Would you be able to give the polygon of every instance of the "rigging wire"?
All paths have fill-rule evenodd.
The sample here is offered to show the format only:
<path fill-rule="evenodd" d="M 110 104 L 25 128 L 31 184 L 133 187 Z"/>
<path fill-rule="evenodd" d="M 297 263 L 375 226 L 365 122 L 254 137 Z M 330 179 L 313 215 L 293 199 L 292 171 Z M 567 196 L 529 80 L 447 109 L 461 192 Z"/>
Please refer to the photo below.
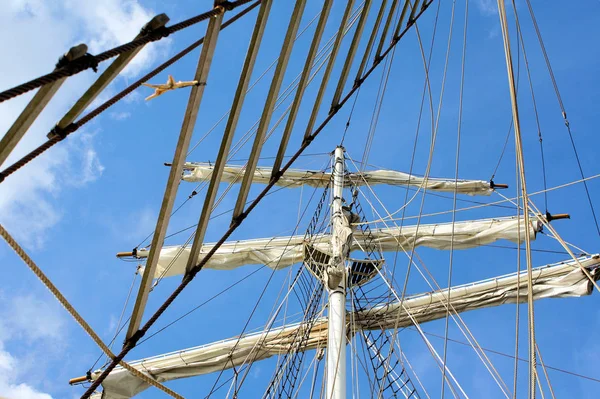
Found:
<path fill-rule="evenodd" d="M 561 112 L 569 137 L 570 141 L 577 163 L 581 178 L 585 180 L 585 176 L 574 140 L 564 104 L 557 83 L 542 37 L 530 0 L 526 0 L 527 5 L 544 59 L 551 79 Z M 586 181 L 584 180 L 584 187 L 590 208 L 595 224 L 598 235 L 600 238 L 600 227 L 591 196 Z"/>
<path fill-rule="evenodd" d="M 454 241 L 456 217 L 459 167 L 462 122 L 465 73 L 467 42 L 468 15 L 469 1 L 465 0 L 465 7 L 463 39 L 463 44 L 461 66 L 461 75 L 459 101 L 457 136 L 455 170 L 455 189 L 453 195 L 452 222 L 452 228 L 450 244 L 448 279 L 447 303 L 450 304 L 454 255 Z M 445 328 L 445 336 L 443 354 L 443 363 L 446 364 L 447 360 L 447 339 L 449 331 L 449 320 L 450 308 L 446 305 Z M 441 399 L 445 398 L 445 369 L 444 367 L 441 385 Z"/>
<path fill-rule="evenodd" d="M 189 157 L 194 150 L 207 138 L 226 117 L 230 114 L 231 108 L 226 112 L 225 112 L 213 126 L 200 138 L 198 142 L 191 147 L 188 151 L 186 156 Z M 266 75 L 277 63 L 279 59 L 278 55 L 271 63 L 261 74 L 249 87 L 246 91 L 246 94 L 250 93 L 252 90 Z M 294 40 L 294 44 L 308 29 L 317 19 L 320 16 L 321 12 L 320 10 L 307 24 L 296 36 Z M 300 75 L 297 75 L 292 84 L 299 79 Z M 290 86 L 284 90 L 284 94 L 289 88 Z"/>
<path fill-rule="evenodd" d="M 579 373 L 573 372 L 565 369 L 552 366 L 546 364 L 546 368 L 555 371 L 591 381 L 595 382 L 600 383 L 600 378 L 593 377 Z M 505 357 L 511 359 L 515 359 L 515 356 L 507 353 L 484 347 L 485 348 L 481 348 L 486 352 L 497 355 Z M 448 341 L 454 343 L 466 346 L 471 346 L 469 343 L 459 340 L 451 338 L 448 338 Z M 427 335 L 440 339 L 444 339 L 444 336 L 429 332 L 423 332 Z M 530 362 L 525 358 L 517 357 L 516 360 L 527 363 Z M 405 329 L 407 330 L 417 332 L 413 327 L 409 327 Z"/>
<path fill-rule="evenodd" d="M 504 143 L 503 147 L 498 160 L 490 178 L 490 181 L 493 181 L 500 166 L 506 150 L 511 134 L 513 127 L 514 120 L 511 115 L 509 126 Z M 516 90 L 518 94 L 520 80 L 521 70 L 521 59 L 520 61 L 521 52 L 517 50 L 516 54 L 517 58 L 516 86 Z M 517 34 L 516 38 L 517 42 L 517 46 L 518 48 L 521 40 L 521 36 Z M 520 29 L 517 25 L 515 29 Z"/>
<path fill-rule="evenodd" d="M 265 286 L 262 291 L 247 320 L 242 331 L 239 335 L 238 339 L 232 350 L 235 350 L 248 326 L 262 299 L 267 289 L 269 284 L 274 276 L 277 269 L 277 265 L 281 259 L 281 257 L 272 270 Z M 266 333 L 270 330 L 282 306 L 279 306 L 277 310 L 273 309 L 270 317 L 271 321 L 265 326 L 264 331 Z M 317 191 L 317 189 L 315 188 L 301 216 L 298 220 L 294 229 L 294 233 L 298 230 L 300 223 Z M 215 382 L 208 395 L 209 398 L 214 392 L 214 390 L 224 371 L 225 372 L 226 364 L 219 373 Z M 255 351 L 256 345 L 246 357 L 245 363 Z M 246 375 L 251 367 L 252 363 L 246 368 Z M 289 244 L 292 238 L 291 236 L 286 247 L 290 245 Z M 291 287 L 285 297 L 287 297 L 291 291 Z"/>

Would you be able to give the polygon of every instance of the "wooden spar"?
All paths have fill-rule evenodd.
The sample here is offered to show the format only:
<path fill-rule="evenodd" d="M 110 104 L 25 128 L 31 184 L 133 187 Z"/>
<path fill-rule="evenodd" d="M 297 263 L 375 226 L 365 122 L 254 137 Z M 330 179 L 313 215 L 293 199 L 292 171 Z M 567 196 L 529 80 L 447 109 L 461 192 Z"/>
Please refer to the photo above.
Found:
<path fill-rule="evenodd" d="M 265 28 L 270 12 L 272 0 L 263 0 L 261 4 L 248 49 L 246 55 L 243 67 L 238 83 L 223 136 L 221 142 L 202 209 L 196 229 L 189 259 L 186 269 L 189 272 L 196 264 L 197 255 L 200 251 L 213 208 L 233 138 L 239 119 L 252 73 L 264 33 Z"/>
<path fill-rule="evenodd" d="M 164 241 L 168 224 L 173 207 L 183 167 L 204 91 L 205 85 L 192 86 L 180 134 L 175 152 L 160 211 L 152 241 L 150 253 L 146 265 L 126 335 L 126 343 L 138 330 L 140 325 L 157 264 Z M 207 29 L 204 44 L 201 51 L 194 79 L 200 82 L 206 82 L 212 61 L 223 18 L 223 11 L 215 17 L 210 18 Z"/>
<path fill-rule="evenodd" d="M 257 166 L 258 159 L 262 151 L 264 139 L 268 129 L 283 80 L 294 44 L 296 34 L 306 6 L 306 0 L 297 0 L 291 17 L 288 26 L 284 42 L 281 49 L 278 60 L 268 94 L 263 107 L 263 110 L 255 136 L 251 152 L 246 167 L 246 171 L 243 177 L 238 196 L 232 216 L 235 221 L 243 212 L 245 207 L 250 188 L 252 184 L 254 172 Z"/>

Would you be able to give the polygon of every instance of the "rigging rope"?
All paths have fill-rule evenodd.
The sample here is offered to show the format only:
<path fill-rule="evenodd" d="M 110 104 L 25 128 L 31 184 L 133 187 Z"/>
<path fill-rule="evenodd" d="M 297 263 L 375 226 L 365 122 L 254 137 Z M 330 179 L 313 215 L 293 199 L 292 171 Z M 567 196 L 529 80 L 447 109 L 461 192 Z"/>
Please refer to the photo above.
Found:
<path fill-rule="evenodd" d="M 8 244 L 30 269 L 54 296 L 63 307 L 102 350 L 109 357 L 115 361 L 115 356 L 110 349 L 63 295 L 60 291 L 43 272 L 29 256 L 4 227 L 0 223 L 0 234 Z M 121 357 L 118 362 L 121 366 L 145 382 L 161 390 L 171 396 L 178 399 L 184 399 L 182 396 L 161 384 L 151 377 L 124 362 Z"/>
<path fill-rule="evenodd" d="M 526 0 L 530 14 L 545 61 L 554 89 L 561 111 L 562 116 L 567 130 L 574 153 L 581 177 L 583 179 L 585 179 L 584 173 L 582 167 L 571 130 L 565 107 L 560 94 L 556 80 L 542 37 L 530 0 Z M 598 234 L 600 237 L 600 226 L 586 181 L 583 180 L 585 191 Z"/>
<path fill-rule="evenodd" d="M 205 41 L 203 37 L 186 48 L 117 94 L 81 118 L 77 121 L 72 123 L 63 129 L 54 128 L 48 133 L 52 137 L 44 143 L 11 165 L 0 172 L 0 184 L 9 176 L 73 133 L 125 97 L 139 87 L 145 82 L 158 74 L 173 64 L 199 46 Z M 256 2 L 240 12 L 221 25 L 222 30 L 248 13 L 259 5 L 261 0 L 256 0 Z M 239 5 L 247 3 L 251 0 L 240 0 Z"/>
<path fill-rule="evenodd" d="M 95 56 L 88 54 L 81 60 L 72 61 L 67 65 L 52 72 L 4 91 L 0 93 L 0 103 L 56 81 L 74 75 L 91 68 L 96 70 L 99 63 L 106 61 L 121 54 L 134 50 L 151 42 L 160 40 L 174 33 L 221 14 L 253 1 L 254 0 L 238 0 L 236 1 L 224 1 L 211 10 L 198 15 L 171 26 L 160 29 L 132 41 L 103 52 Z"/>
<path fill-rule="evenodd" d="M 481 347 L 468 327 L 461 317 L 451 304 L 450 305 L 453 311 L 453 319 L 463 334 L 471 343 L 477 354 L 480 358 L 507 398 L 508 398 L 507 392 L 508 388 L 495 368 L 489 359 L 482 350 Z M 413 250 L 410 254 L 408 252 L 396 238 L 400 249 L 409 257 L 413 255 L 417 257 L 417 258 L 425 269 L 437 288 L 435 288 L 411 258 L 411 265 L 414 265 L 432 290 L 442 290 L 433 276 L 426 267 L 424 263 L 420 258 L 417 252 Z M 369 184 L 365 181 L 367 187 L 379 202 L 386 212 L 390 214 L 373 191 Z M 367 200 L 380 219 L 381 217 L 371 203 Z M 441 299 L 440 300 L 441 304 L 446 307 L 449 305 Z M 351 162 L 353 162 L 351 158 L 349 158 Z M 383 224 L 388 227 L 386 223 Z"/>
<path fill-rule="evenodd" d="M 448 305 L 450 304 L 454 255 L 454 241 L 457 203 L 459 166 L 462 122 L 465 70 L 467 43 L 468 13 L 469 2 L 466 0 L 465 3 L 464 28 L 463 33 L 463 44 L 461 66 L 461 74 L 459 99 L 458 120 L 455 169 L 455 189 L 453 195 L 452 222 L 452 227 L 449 259 L 447 301 Z M 445 335 L 443 355 L 443 361 L 445 365 L 447 361 L 447 339 L 449 331 L 449 321 L 450 307 L 446 305 L 445 328 Z M 445 398 L 445 368 L 442 373 L 443 375 L 441 385 L 441 399 Z"/>

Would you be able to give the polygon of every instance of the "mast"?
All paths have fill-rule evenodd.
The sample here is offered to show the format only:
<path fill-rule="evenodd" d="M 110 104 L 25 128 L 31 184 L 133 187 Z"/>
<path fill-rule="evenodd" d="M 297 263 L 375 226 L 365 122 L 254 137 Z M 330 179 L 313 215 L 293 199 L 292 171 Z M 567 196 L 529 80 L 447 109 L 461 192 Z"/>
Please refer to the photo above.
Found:
<path fill-rule="evenodd" d="M 345 307 L 346 297 L 346 280 L 345 260 L 348 255 L 349 248 L 346 244 L 351 237 L 351 231 L 347 220 L 343 212 L 343 189 L 345 164 L 344 159 L 344 147 L 338 146 L 335 150 L 334 157 L 333 180 L 333 197 L 331 213 L 332 233 L 332 252 L 331 263 L 325 275 L 329 296 L 328 329 L 327 372 L 326 377 L 327 399 L 346 399 L 346 311 Z"/>

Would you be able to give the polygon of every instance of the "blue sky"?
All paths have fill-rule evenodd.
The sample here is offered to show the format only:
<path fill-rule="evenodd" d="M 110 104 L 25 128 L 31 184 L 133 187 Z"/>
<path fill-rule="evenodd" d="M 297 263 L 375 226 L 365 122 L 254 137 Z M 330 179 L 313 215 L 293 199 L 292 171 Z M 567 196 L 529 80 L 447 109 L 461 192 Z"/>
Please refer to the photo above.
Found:
<path fill-rule="evenodd" d="M 162 162 L 170 162 L 187 100 L 187 88 L 144 103 L 151 89 L 141 88 L 87 126 L 5 181 L 0 188 L 0 221 L 21 241 L 33 258 L 106 341 L 112 338 L 136 265 L 116 260 L 113 254 L 136 247 L 152 230 L 169 172 Z M 68 387 L 67 380 L 88 370 L 100 352 L 5 244 L 0 246 L 0 260 L 4 269 L 0 292 L 0 396 L 12 398 L 77 398 L 83 389 Z M 209 8 L 211 1 L 160 2 L 131 0 L 47 2 L 10 0 L 0 11 L 0 38 L 0 50 L 5 57 L 0 78 L 0 90 L 49 71 L 60 54 L 73 45 L 85 41 L 93 54 L 131 39 L 152 15 L 165 11 L 174 23 Z M 488 180 L 499 158 L 511 118 L 500 29 L 494 0 L 470 1 L 459 177 Z M 600 50 L 595 40 L 599 34 L 600 2 L 588 0 L 571 7 L 532 1 L 566 108 L 586 176 L 600 173 L 596 160 L 597 137 L 596 116 L 600 100 Z M 424 80 L 423 66 L 415 33 L 411 31 L 397 47 L 369 161 L 372 165 L 404 171 L 409 170 Z M 537 337 L 545 363 L 598 378 L 595 368 L 600 349 L 592 333 L 600 328 L 597 294 L 584 298 L 536 302 Z M 261 270 L 243 283 L 131 352 L 130 360 L 223 339 L 239 334 L 272 272 Z M 518 3 L 543 135 L 548 187 L 579 179 L 579 173 L 551 83 L 523 0 Z M 255 17 L 254 13 L 222 32 L 193 139 L 194 145 L 228 109 Z M 459 96 L 464 2 L 458 2 L 447 79 L 431 176 L 454 177 Z M 305 206 L 312 191 L 295 189 L 268 196 L 235 233 L 233 239 L 289 234 L 296 223 L 300 199 Z M 563 238 L 594 254 L 600 243 L 581 184 L 548 194 L 549 211 L 570 213 L 573 219 L 553 223 Z M 515 250 L 486 247 L 454 253 L 454 285 L 516 271 Z M 466 313 L 462 316 L 482 346 L 510 354 L 514 352 L 515 305 Z M 159 328 L 254 270 L 251 266 L 230 272 L 203 271 L 157 323 Z M 470 348 L 449 343 L 448 365 L 471 397 L 501 397 L 500 391 Z M 107 98 L 145 72 L 205 33 L 203 23 L 146 48 L 102 98 Z M 17 149 L 19 155 L 41 143 L 46 133 L 93 80 L 94 72 L 88 71 L 69 79 Z M 519 96 L 529 192 L 543 189 L 537 130 L 525 72 L 521 69 Z M 379 69 L 361 89 L 344 144 L 351 158 L 360 161 L 383 68 Z M 275 2 L 253 77 L 253 81 L 271 64 L 280 48 L 293 2 Z M 432 397 L 439 396 L 441 377 L 418 334 L 407 330 L 400 334 L 402 345 Z M 442 2 L 430 74 L 434 106 L 437 110 L 449 28 L 451 2 Z M 549 372 L 557 397 L 595 397 L 597 383 L 555 372 Z M 234 141 L 238 141 L 260 115 L 272 69 L 248 96 Z M 330 152 L 340 140 L 350 109 L 346 106 L 305 153 L 320 154 Z M 263 326 L 288 272 L 275 273 L 249 326 L 251 330 Z M 441 286 L 447 286 L 448 252 L 421 249 L 417 251 Z M 251 398 L 261 393 L 270 378 L 273 361 L 256 365 L 241 394 Z M 515 195 L 514 142 L 512 134 L 495 182 L 511 184 L 505 195 Z M 170 233 L 197 222 L 203 195 L 197 195 L 172 218 Z M 414 166 L 415 174 L 425 173 L 430 135 L 430 111 L 426 106 Z M 215 375 L 169 384 L 187 398 L 207 393 L 215 380 Z M 187 158 L 191 161 L 215 160 L 223 123 Z M 171 73 L 178 80 L 190 80 L 196 64 L 197 51 L 154 79 L 160 83 Z M 312 32 L 310 28 L 297 43 L 283 87 L 299 73 Z M 0 104 L 0 130 L 6 131 L 30 96 Z M 457 220 L 513 215 L 514 209 L 489 207 L 457 214 Z M 180 281 L 177 277 L 164 280 L 151 295 L 148 308 L 154 310 Z M 384 187 L 378 193 L 389 211 L 402 207 L 405 190 Z M 297 148 L 312 104 L 308 99 L 304 104 L 287 153 Z M 437 1 L 418 23 L 428 53 Z M 508 385 L 512 387 L 513 360 L 489 355 Z M 452 209 L 452 200 L 427 195 L 423 213 Z M 295 167 L 321 169 L 328 162 L 325 154 L 300 158 Z M 217 240 L 229 224 L 229 215 L 213 220 L 206 240 Z M 336 1 L 324 37 L 329 38 L 337 28 L 345 2 Z M 534 252 L 535 266 L 566 259 L 569 255 Z M 548 236 L 540 236 L 533 248 L 560 251 L 560 246 Z M 408 284 L 408 294 L 428 290 L 422 279 L 414 272 Z M 264 147 L 264 156 L 275 156 L 282 127 Z M 301 29 L 317 14 L 320 1 L 309 1 Z M 216 212 L 230 210 L 238 192 L 232 189 Z M 182 182 L 176 204 L 181 203 L 196 186 Z M 443 335 L 444 321 L 422 325 L 426 331 Z M 526 365 L 520 364 L 519 395 L 526 394 Z M 595 204 L 600 194 L 598 181 L 592 179 L 588 185 Z M 449 214 L 422 219 L 424 223 L 452 220 Z M 167 240 L 171 244 L 182 244 L 188 237 L 184 232 Z M 526 327 L 521 328 L 521 356 L 526 357 Z M 407 210 L 407 216 L 418 215 L 420 196 Z M 401 255 L 396 269 L 403 277 L 407 262 Z M 246 144 L 234 158 L 242 161 L 250 151 Z M 160 392 L 148 389 L 140 398 L 162 397 Z M 496 195 L 489 198 L 460 198 L 486 202 L 502 199 Z M 451 323 L 450 337 L 464 339 Z M 441 354 L 444 342 L 430 338 Z M 315 83 L 308 90 L 307 99 L 315 97 Z M 543 209 L 543 195 L 532 198 Z M 302 220 L 299 231 L 302 235 L 309 219 Z M 474 205 L 459 200 L 458 207 Z M 391 265 L 394 254 L 385 254 Z M 333 95 L 330 86 L 325 102 Z M 349 37 L 341 51 L 347 52 Z M 251 198 L 261 187 L 252 189 Z M 271 165 L 267 158 L 260 165 Z"/>

